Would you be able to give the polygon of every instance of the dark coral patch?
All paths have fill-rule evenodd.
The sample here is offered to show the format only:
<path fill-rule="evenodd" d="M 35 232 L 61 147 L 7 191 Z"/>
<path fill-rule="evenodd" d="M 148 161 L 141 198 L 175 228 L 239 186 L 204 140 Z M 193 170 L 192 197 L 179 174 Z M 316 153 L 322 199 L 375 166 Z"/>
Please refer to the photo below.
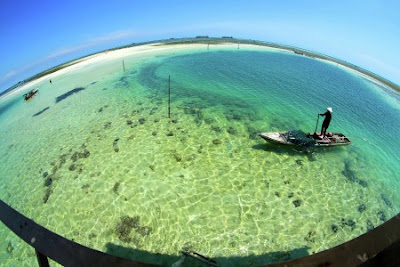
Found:
<path fill-rule="evenodd" d="M 129 216 L 122 216 L 119 223 L 117 224 L 116 228 L 116 232 L 119 239 L 124 242 L 128 243 L 132 241 L 131 232 L 133 229 L 139 234 L 142 236 L 146 236 L 150 234 L 152 230 L 152 228 L 147 226 L 141 226 L 140 223 L 140 217 L 138 216 L 131 217 Z"/>
<path fill-rule="evenodd" d="M 296 200 L 294 200 L 293 203 L 295 207 L 299 207 L 302 203 L 302 201 L 298 199 Z"/>
<path fill-rule="evenodd" d="M 359 204 L 358 210 L 360 213 L 364 211 L 365 211 L 366 207 L 365 204 L 361 204 L 360 206 Z"/>
<path fill-rule="evenodd" d="M 381 197 L 384 202 L 386 206 L 392 209 L 393 207 L 392 203 L 388 198 L 386 195 L 382 194 L 381 193 Z"/>
<path fill-rule="evenodd" d="M 368 187 L 368 183 L 365 181 L 358 178 L 354 170 L 351 169 L 350 163 L 349 161 L 345 161 L 345 167 L 342 173 L 348 180 L 354 183 L 357 183 L 364 187 Z"/>

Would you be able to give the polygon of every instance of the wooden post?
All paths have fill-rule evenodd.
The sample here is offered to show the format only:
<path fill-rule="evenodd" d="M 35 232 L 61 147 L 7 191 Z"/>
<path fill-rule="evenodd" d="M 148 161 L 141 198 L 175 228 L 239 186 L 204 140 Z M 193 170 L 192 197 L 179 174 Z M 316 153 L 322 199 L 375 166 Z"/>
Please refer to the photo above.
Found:
<path fill-rule="evenodd" d="M 122 62 L 123 68 L 124 73 L 125 72 L 125 68 L 124 59 Z"/>
<path fill-rule="evenodd" d="M 170 119 L 170 114 L 171 106 L 170 108 L 171 102 L 171 95 L 170 80 L 170 74 L 169 76 L 169 89 L 168 96 L 169 94 L 168 109 L 168 116 Z"/>
<path fill-rule="evenodd" d="M 238 49 L 240 49 L 239 46 L 240 43 L 238 41 Z"/>
<path fill-rule="evenodd" d="M 208 51 L 209 49 L 209 43 L 207 49 Z"/>
<path fill-rule="evenodd" d="M 36 248 L 35 250 L 39 266 L 40 267 L 47 267 L 51 266 L 49 264 L 48 258 L 37 250 Z"/>

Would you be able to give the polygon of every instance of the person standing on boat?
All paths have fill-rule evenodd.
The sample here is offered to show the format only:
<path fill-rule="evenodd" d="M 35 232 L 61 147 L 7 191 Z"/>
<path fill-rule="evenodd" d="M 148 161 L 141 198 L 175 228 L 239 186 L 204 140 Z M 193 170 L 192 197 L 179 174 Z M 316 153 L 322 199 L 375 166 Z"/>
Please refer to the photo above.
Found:
<path fill-rule="evenodd" d="M 331 107 L 328 107 L 326 112 L 323 114 L 319 114 L 319 116 L 325 116 L 325 118 L 322 124 L 321 133 L 321 134 L 324 138 L 326 135 L 326 130 L 328 129 L 332 116 L 333 111 Z"/>

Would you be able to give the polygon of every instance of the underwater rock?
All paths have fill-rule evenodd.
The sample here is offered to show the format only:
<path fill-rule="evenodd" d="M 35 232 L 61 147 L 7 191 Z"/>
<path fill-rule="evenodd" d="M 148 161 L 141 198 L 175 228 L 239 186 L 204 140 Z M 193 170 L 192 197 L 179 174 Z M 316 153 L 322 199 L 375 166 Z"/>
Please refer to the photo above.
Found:
<path fill-rule="evenodd" d="M 92 239 L 97 237 L 97 235 L 93 233 L 90 233 L 88 236 L 89 239 Z"/>
<path fill-rule="evenodd" d="M 383 211 L 379 211 L 377 214 L 379 219 L 380 219 L 381 222 L 385 222 L 386 221 L 386 217 Z"/>
<path fill-rule="evenodd" d="M 60 157 L 60 163 L 59 168 L 61 168 L 63 164 L 67 163 L 66 162 L 67 154 L 62 154 Z"/>
<path fill-rule="evenodd" d="M 85 149 L 83 152 L 79 153 L 79 158 L 88 158 L 90 156 L 90 152 L 89 151 Z"/>
<path fill-rule="evenodd" d="M 8 254 L 12 254 L 14 249 L 14 247 L 13 247 L 11 242 L 9 241 L 7 245 L 7 246 L 6 250 Z"/>
<path fill-rule="evenodd" d="M 170 131 L 165 135 L 169 136 L 173 136 L 175 134 L 171 131 Z"/>
<path fill-rule="evenodd" d="M 139 234 L 143 236 L 147 236 L 151 233 L 152 229 L 151 227 L 143 226 L 141 227 L 136 228 L 136 230 Z"/>
<path fill-rule="evenodd" d="M 132 125 L 133 124 L 132 120 L 128 120 L 126 121 L 127 125 Z"/>
<path fill-rule="evenodd" d="M 316 231 L 312 230 L 313 231 L 309 231 L 307 235 L 304 239 L 306 241 L 313 243 L 315 242 Z"/>
<path fill-rule="evenodd" d="M 119 194 L 118 190 L 120 186 L 121 183 L 120 182 L 116 182 L 113 187 L 113 192 L 118 195 Z"/>
<path fill-rule="evenodd" d="M 338 226 L 333 224 L 331 227 L 332 230 L 335 234 L 338 230 Z"/>
<path fill-rule="evenodd" d="M 211 126 L 211 130 L 218 133 L 222 132 L 222 128 L 218 126 Z"/>
<path fill-rule="evenodd" d="M 140 124 L 144 124 L 146 121 L 146 119 L 144 118 L 139 118 L 138 121 Z"/>
<path fill-rule="evenodd" d="M 345 167 L 342 173 L 348 180 L 352 182 L 357 183 L 364 187 L 368 187 L 368 183 L 365 181 L 358 178 L 355 172 L 356 171 L 351 170 L 350 162 L 349 161 L 345 161 Z"/>
<path fill-rule="evenodd" d="M 48 187 L 52 184 L 53 180 L 51 176 L 47 177 L 44 183 L 44 186 Z"/>
<path fill-rule="evenodd" d="M 132 229 L 135 228 L 139 227 L 139 223 L 140 217 L 138 216 L 132 217 L 126 216 L 122 216 L 119 223 L 117 224 L 116 229 L 117 235 L 120 240 L 124 242 L 128 243 L 133 239 L 129 236 L 130 234 Z"/>
<path fill-rule="evenodd" d="M 256 140 L 258 135 L 258 131 L 253 127 L 251 126 L 247 126 L 247 130 L 249 134 L 249 138 L 253 140 Z"/>
<path fill-rule="evenodd" d="M 104 125 L 104 129 L 109 129 L 111 127 L 112 123 L 113 122 L 106 122 Z"/>
<path fill-rule="evenodd" d="M 182 157 L 178 154 L 175 152 L 173 155 L 175 159 L 177 162 L 181 162 L 182 161 Z"/>
<path fill-rule="evenodd" d="M 72 171 L 73 171 L 77 168 L 75 164 L 73 164 L 69 166 L 69 170 Z"/>
<path fill-rule="evenodd" d="M 206 124 L 211 124 L 215 122 L 216 121 L 212 118 L 205 118 L 204 121 Z"/>
<path fill-rule="evenodd" d="M 215 139 L 212 141 L 214 145 L 217 145 L 222 144 L 222 141 L 218 139 Z"/>
<path fill-rule="evenodd" d="M 228 111 L 225 115 L 226 119 L 229 121 L 234 120 L 238 121 L 242 120 L 242 115 L 232 110 Z"/>
<path fill-rule="evenodd" d="M 71 155 L 71 160 L 74 162 L 78 160 L 79 158 L 79 153 L 78 152 L 74 152 L 72 156 Z"/>
<path fill-rule="evenodd" d="M 155 111 L 159 108 L 154 107 L 156 108 L 152 108 L 150 111 L 149 115 L 153 115 L 157 112 Z"/>
<path fill-rule="evenodd" d="M 369 219 L 367 222 L 367 231 L 370 231 L 374 229 L 375 228 L 373 224 Z"/>
<path fill-rule="evenodd" d="M 118 144 L 119 138 L 118 138 L 114 140 L 113 143 L 113 148 L 115 152 L 119 152 L 119 148 Z"/>
<path fill-rule="evenodd" d="M 153 131 L 152 134 L 152 136 L 156 136 L 157 135 L 157 131 Z"/>
<path fill-rule="evenodd" d="M 278 198 L 279 197 L 281 196 L 279 192 L 276 191 L 275 194 Z"/>
<path fill-rule="evenodd" d="M 158 119 L 154 119 L 154 122 L 157 123 L 161 120 Z"/>
<path fill-rule="evenodd" d="M 299 207 L 302 203 L 302 201 L 298 199 L 296 200 L 294 200 L 293 203 L 295 207 Z"/>
<path fill-rule="evenodd" d="M 149 165 L 149 168 L 153 171 L 155 171 L 155 165 Z"/>
<path fill-rule="evenodd" d="M 48 172 L 46 172 L 48 171 L 44 172 L 42 176 L 44 177 L 42 178 L 46 178 L 48 176 Z"/>
<path fill-rule="evenodd" d="M 103 111 L 103 107 L 101 107 L 98 111 L 99 113 Z"/>
<path fill-rule="evenodd" d="M 172 121 L 171 119 L 171 122 L 176 124 L 177 122 L 178 124 L 178 120 L 177 119 L 173 119 Z"/>
<path fill-rule="evenodd" d="M 303 165 L 303 161 L 301 160 L 296 160 L 296 164 L 302 166 Z"/>
<path fill-rule="evenodd" d="M 86 184 L 82 185 L 81 189 L 87 189 L 91 186 L 89 184 Z"/>
<path fill-rule="evenodd" d="M 365 204 L 361 204 L 360 206 L 359 204 L 358 210 L 360 213 L 364 211 L 365 211 L 366 207 Z"/>
<path fill-rule="evenodd" d="M 43 198 L 43 202 L 46 203 L 47 203 L 50 196 L 53 192 L 53 189 L 50 187 L 49 186 L 46 190 L 45 194 Z"/>
<path fill-rule="evenodd" d="M 381 197 L 384 202 L 386 206 L 392 209 L 393 207 L 393 206 L 391 202 L 387 197 L 387 196 L 382 193 L 381 196 Z"/>
<path fill-rule="evenodd" d="M 288 198 L 292 198 L 294 195 L 294 193 L 292 192 L 288 194 Z"/>
<path fill-rule="evenodd" d="M 346 226 L 348 226 L 352 229 L 350 230 L 354 230 L 356 226 L 356 224 L 354 220 L 350 219 L 345 220 L 343 217 L 341 220 L 341 223 L 340 224 L 343 229 Z"/>
<path fill-rule="evenodd" d="M 232 135 L 236 135 L 238 133 L 236 129 L 234 127 L 230 126 L 229 126 L 227 130 L 228 133 Z"/>

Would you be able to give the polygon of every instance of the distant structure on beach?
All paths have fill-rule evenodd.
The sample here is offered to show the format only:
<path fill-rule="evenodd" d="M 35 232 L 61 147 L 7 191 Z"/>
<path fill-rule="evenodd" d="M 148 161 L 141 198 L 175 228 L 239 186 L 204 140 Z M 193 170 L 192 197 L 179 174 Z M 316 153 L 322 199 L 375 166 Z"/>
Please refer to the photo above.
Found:
<path fill-rule="evenodd" d="M 198 35 L 200 36 L 196 36 L 196 38 L 209 38 L 209 36 L 205 35 Z"/>
<path fill-rule="evenodd" d="M 233 37 L 231 36 L 222 36 L 222 38 L 227 39 L 233 39 Z"/>

